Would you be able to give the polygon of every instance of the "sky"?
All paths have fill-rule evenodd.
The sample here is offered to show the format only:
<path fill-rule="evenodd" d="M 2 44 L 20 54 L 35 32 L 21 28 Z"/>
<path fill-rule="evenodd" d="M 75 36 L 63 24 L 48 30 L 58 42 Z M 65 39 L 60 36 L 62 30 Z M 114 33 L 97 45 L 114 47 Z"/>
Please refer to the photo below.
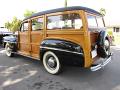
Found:
<path fill-rule="evenodd" d="M 0 27 L 5 25 L 4 24 L 4 23 L 11 20 L 12 18 L 12 17 L 16 16 L 17 18 L 22 19 L 25 17 L 23 16 L 25 11 L 28 10 L 34 10 L 38 12 L 46 10 L 53 9 L 57 8 L 64 7 L 64 0 L 0 0 Z M 106 16 L 103 18 L 105 18 L 106 26 L 113 26 L 117 25 L 116 26 L 120 25 L 120 13 L 119 8 L 120 10 L 120 5 L 119 0 L 68 0 L 68 6 L 82 6 L 91 8 L 98 11 L 101 9 L 99 8 L 105 8 L 106 10 Z"/>

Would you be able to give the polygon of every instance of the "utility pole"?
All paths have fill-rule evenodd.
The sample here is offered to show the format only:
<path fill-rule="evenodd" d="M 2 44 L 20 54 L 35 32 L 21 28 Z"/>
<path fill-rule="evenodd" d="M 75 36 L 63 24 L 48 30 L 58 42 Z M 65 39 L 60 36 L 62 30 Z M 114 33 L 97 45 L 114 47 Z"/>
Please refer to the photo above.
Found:
<path fill-rule="evenodd" d="M 65 7 L 67 7 L 67 0 L 65 0 Z"/>

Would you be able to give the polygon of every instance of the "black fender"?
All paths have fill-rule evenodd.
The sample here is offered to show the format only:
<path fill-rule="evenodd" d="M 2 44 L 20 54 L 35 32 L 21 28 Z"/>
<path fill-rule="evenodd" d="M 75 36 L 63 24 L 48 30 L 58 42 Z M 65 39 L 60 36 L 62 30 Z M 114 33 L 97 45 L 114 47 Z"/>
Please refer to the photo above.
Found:
<path fill-rule="evenodd" d="M 106 52 L 105 45 L 105 40 L 107 39 L 109 42 L 110 44 L 110 41 L 106 31 L 100 31 L 99 36 L 98 34 L 97 44 L 98 48 L 97 46 L 97 52 L 100 57 L 105 58 L 108 56 Z"/>
<path fill-rule="evenodd" d="M 5 44 L 8 43 L 11 45 L 11 48 L 13 52 L 16 52 L 17 50 L 17 38 L 15 36 L 11 35 L 9 36 L 7 36 L 3 37 L 3 41 Z M 5 45 L 4 44 L 4 46 L 5 46 Z"/>
<path fill-rule="evenodd" d="M 70 62 L 73 60 L 74 61 L 79 61 L 77 62 L 81 64 L 81 66 L 84 66 L 84 55 L 83 50 L 81 46 L 73 42 L 65 40 L 57 39 L 45 39 L 40 45 L 40 55 L 41 59 L 40 57 L 41 60 L 43 56 L 46 51 L 51 51 L 55 53 L 60 59 L 61 60 L 66 60 Z"/>

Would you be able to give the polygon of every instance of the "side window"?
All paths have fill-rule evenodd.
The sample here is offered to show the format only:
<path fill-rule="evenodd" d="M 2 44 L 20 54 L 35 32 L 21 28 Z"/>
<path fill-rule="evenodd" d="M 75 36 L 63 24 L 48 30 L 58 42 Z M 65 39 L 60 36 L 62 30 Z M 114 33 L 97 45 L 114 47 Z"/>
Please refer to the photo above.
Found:
<path fill-rule="evenodd" d="M 92 28 L 97 27 L 97 24 L 95 16 L 88 15 L 87 17 L 88 23 L 88 27 L 94 27 Z"/>
<path fill-rule="evenodd" d="M 82 20 L 79 14 L 75 13 L 70 13 L 72 14 L 66 14 L 54 16 L 51 16 L 47 17 L 47 29 L 53 29 L 51 30 L 56 29 L 80 29 L 82 26 Z"/>
<path fill-rule="evenodd" d="M 28 20 L 27 22 L 23 22 L 21 28 L 21 32 L 28 31 Z"/>
<path fill-rule="evenodd" d="M 32 22 L 32 31 L 43 30 L 43 18 L 39 18 L 37 19 L 33 19 Z"/>
<path fill-rule="evenodd" d="M 104 27 L 104 23 L 103 22 L 102 17 L 96 17 L 98 25 L 98 27 Z"/>

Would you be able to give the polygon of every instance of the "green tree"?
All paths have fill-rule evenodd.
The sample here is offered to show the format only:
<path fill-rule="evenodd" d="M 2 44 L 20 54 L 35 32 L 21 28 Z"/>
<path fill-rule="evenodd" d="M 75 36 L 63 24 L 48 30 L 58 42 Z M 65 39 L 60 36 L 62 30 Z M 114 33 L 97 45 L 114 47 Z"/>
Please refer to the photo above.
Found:
<path fill-rule="evenodd" d="M 36 12 L 37 11 L 26 10 L 24 14 L 24 16 L 25 18 L 30 16 Z"/>
<path fill-rule="evenodd" d="M 5 23 L 5 26 L 6 28 L 14 33 L 19 30 L 21 22 L 22 21 L 16 18 L 18 17 L 13 17 L 13 19 L 10 23 L 9 21 Z"/>
<path fill-rule="evenodd" d="M 102 9 L 101 7 L 100 12 L 104 17 L 106 13 L 106 11 L 103 7 Z"/>
<path fill-rule="evenodd" d="M 14 33 L 19 30 L 21 22 L 22 21 L 16 18 L 18 17 L 13 17 L 12 21 L 11 22 L 7 21 L 5 24 L 5 26 L 6 28 Z M 26 10 L 24 14 L 24 16 L 25 18 L 30 16 L 34 13 L 36 12 L 34 11 Z"/>
<path fill-rule="evenodd" d="M 67 7 L 67 0 L 65 0 L 65 7 Z"/>
<path fill-rule="evenodd" d="M 5 27 L 10 30 L 11 30 L 10 26 L 11 28 L 11 23 L 9 21 L 5 23 Z"/>

